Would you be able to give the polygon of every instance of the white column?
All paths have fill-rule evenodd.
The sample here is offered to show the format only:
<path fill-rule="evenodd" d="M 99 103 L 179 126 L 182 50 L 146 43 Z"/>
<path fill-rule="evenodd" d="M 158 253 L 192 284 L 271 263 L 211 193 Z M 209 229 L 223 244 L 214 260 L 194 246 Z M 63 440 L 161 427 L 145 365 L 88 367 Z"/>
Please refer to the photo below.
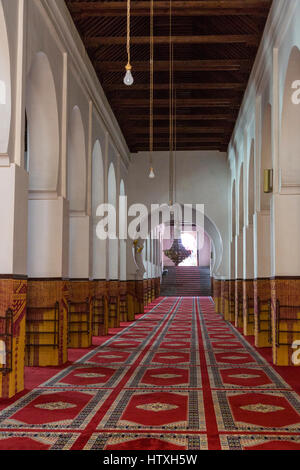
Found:
<path fill-rule="evenodd" d="M 244 227 L 244 239 L 243 241 L 244 245 L 243 249 L 244 255 L 243 279 L 253 279 L 254 277 L 254 242 L 253 238 L 254 234 L 253 229 L 253 225 L 251 224 L 247 226 L 249 227 Z"/>
<path fill-rule="evenodd" d="M 98 222 L 100 218 L 94 217 L 93 216 L 92 229 L 93 247 L 92 261 L 93 265 L 92 278 L 96 280 L 106 280 L 106 248 L 107 240 L 101 240 L 97 237 L 96 230 Z"/>
<path fill-rule="evenodd" d="M 243 237 L 244 239 L 242 231 L 240 234 L 235 237 L 236 243 L 236 279 L 242 280 L 243 276 Z"/>
<path fill-rule="evenodd" d="M 281 195 L 275 194 L 272 200 L 271 220 L 272 226 L 272 265 L 271 270 L 272 276 L 299 276 L 300 272 L 300 194 Z"/>
<path fill-rule="evenodd" d="M 90 278 L 90 257 L 89 253 L 90 247 L 90 217 L 84 214 L 74 212 L 70 214 L 70 228 L 69 226 L 70 234 L 69 257 L 69 279 L 86 279 Z"/>
<path fill-rule="evenodd" d="M 122 263 L 120 265 L 120 279 L 121 281 L 125 281 L 127 280 L 126 271 L 126 263 L 127 241 L 125 240 L 120 240 L 120 259 L 122 259 Z"/>
<path fill-rule="evenodd" d="M 63 197 L 53 197 L 53 199 L 43 199 L 43 193 L 38 196 L 29 194 L 28 209 L 28 276 L 32 278 L 49 277 L 58 278 L 67 277 L 68 273 L 68 211 L 68 203 Z"/>
<path fill-rule="evenodd" d="M 235 270 L 236 264 L 236 246 L 235 248 L 236 241 L 234 237 L 233 240 L 232 239 L 230 247 L 231 253 L 231 260 L 230 275 L 230 279 L 233 280 L 236 278 L 236 268 Z"/>
<path fill-rule="evenodd" d="M 1 219 L 0 244 L 0 274 L 8 274 L 25 275 L 27 271 L 27 218 L 28 204 L 27 200 L 28 182 L 28 174 L 21 168 L 14 163 L 7 167 L 0 167 L 0 209 Z"/>
<path fill-rule="evenodd" d="M 270 225 L 270 211 L 262 211 L 255 214 L 253 219 L 254 223 L 254 278 L 269 278 L 271 273 L 271 249 L 270 242 L 271 244 Z"/>

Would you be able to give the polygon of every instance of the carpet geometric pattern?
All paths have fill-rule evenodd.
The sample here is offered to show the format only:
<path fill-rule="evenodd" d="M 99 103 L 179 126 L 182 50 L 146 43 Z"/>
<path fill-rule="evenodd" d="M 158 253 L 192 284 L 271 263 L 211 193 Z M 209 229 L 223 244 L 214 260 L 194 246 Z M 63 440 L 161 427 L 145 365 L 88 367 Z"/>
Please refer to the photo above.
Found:
<path fill-rule="evenodd" d="M 211 298 L 167 297 L 153 302 L 146 313 L 131 324 L 127 324 L 105 342 L 91 350 L 69 366 L 61 370 L 48 380 L 0 410 L 0 449 L 67 450 L 185 450 L 300 449 L 300 397 L 269 363 L 246 340 L 235 328 L 216 313 Z"/>

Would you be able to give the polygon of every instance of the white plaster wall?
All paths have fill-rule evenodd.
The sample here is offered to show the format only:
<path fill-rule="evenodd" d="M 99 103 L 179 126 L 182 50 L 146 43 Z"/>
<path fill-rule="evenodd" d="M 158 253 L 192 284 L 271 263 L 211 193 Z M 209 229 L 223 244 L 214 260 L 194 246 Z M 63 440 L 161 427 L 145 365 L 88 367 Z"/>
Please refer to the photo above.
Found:
<path fill-rule="evenodd" d="M 68 275 L 65 253 L 72 252 L 74 258 L 70 262 L 70 275 L 84 277 L 88 277 L 91 270 L 91 259 L 92 233 L 87 223 L 91 208 L 91 154 L 95 140 L 99 139 L 102 148 L 105 176 L 112 160 L 116 166 L 118 182 L 121 173 L 126 185 L 129 154 L 126 143 L 89 60 L 79 35 L 72 21 L 64 0 L 49 1 L 45 0 L 2 0 L 8 35 L 12 83 L 11 81 L 12 113 L 8 156 L 0 155 L 0 173 L 1 189 L 6 196 L 0 209 L 0 219 L 9 229 L 0 233 L 0 246 L 5 247 L 2 251 L 0 259 L 0 274 L 27 274 L 27 242 L 28 220 L 27 216 L 28 196 L 28 174 L 18 166 L 9 168 L 10 163 L 22 166 L 24 162 L 24 128 L 25 102 L 29 71 L 36 56 L 40 51 L 47 55 L 52 73 L 57 99 L 59 134 L 59 169 L 57 195 L 42 195 L 42 202 L 37 202 L 37 198 L 33 196 L 32 206 L 47 206 L 47 211 L 37 209 L 30 215 L 29 228 L 30 237 L 29 246 L 33 246 L 43 231 L 38 233 L 38 228 L 45 222 L 45 228 L 49 222 L 45 220 L 45 213 L 51 214 L 52 220 L 56 220 L 59 228 L 57 236 L 47 233 L 34 247 L 37 258 L 30 259 L 30 272 L 47 277 Z M 54 197 L 67 197 L 67 176 L 68 131 L 71 112 L 74 106 L 79 106 L 82 115 L 86 153 L 87 177 L 87 202 L 85 214 L 79 214 L 80 218 L 71 218 L 70 239 L 68 224 L 68 210 L 59 211 L 53 209 Z M 57 243 L 59 247 L 53 259 L 47 258 L 53 254 L 52 247 Z M 107 197 L 107 179 L 105 179 L 105 193 Z M 104 274 L 106 271 L 106 260 L 104 259 Z M 68 207 L 65 199 L 62 206 Z M 64 227 L 62 234 L 60 227 Z M 84 261 L 80 254 L 84 254 Z"/>
<path fill-rule="evenodd" d="M 1 216 L 0 221 L 1 226 L 0 233 L 0 273 L 7 274 L 17 274 L 21 275 L 26 272 L 27 254 L 27 233 L 24 229 L 27 219 L 27 200 L 24 196 L 24 189 L 28 184 L 28 177 L 25 171 L 14 165 L 8 167 L 1 168 L 0 175 L 0 212 Z M 17 209 L 15 211 L 11 210 L 13 206 Z"/>
<path fill-rule="evenodd" d="M 68 273 L 67 267 L 68 263 L 68 252 L 66 251 L 63 243 L 66 239 L 65 231 L 68 231 L 68 226 L 66 222 L 66 218 L 68 209 L 68 203 L 62 198 L 50 200 L 29 200 L 29 208 L 28 255 L 28 261 L 27 272 L 29 277 L 34 278 L 50 277 L 57 278 L 66 277 Z"/>
<path fill-rule="evenodd" d="M 254 241 L 253 224 L 252 224 L 247 227 L 244 227 L 243 242 L 244 243 L 243 250 L 243 255 L 244 253 L 243 260 L 244 265 L 243 270 L 243 279 L 254 279 L 254 249 L 253 245 Z"/>
<path fill-rule="evenodd" d="M 254 215 L 254 222 L 253 226 L 256 236 L 254 236 L 254 278 L 269 278 L 271 275 L 271 242 L 270 211 L 263 211 Z"/>
<path fill-rule="evenodd" d="M 272 272 L 272 276 L 299 276 L 300 270 L 300 250 L 299 246 L 300 226 L 300 197 L 299 193 L 294 195 L 287 195 L 283 196 L 279 195 L 275 195 L 273 199 L 272 209 L 271 213 L 273 233 L 273 241 Z"/>
<path fill-rule="evenodd" d="M 217 275 L 227 277 L 229 273 L 229 230 L 228 226 L 229 190 L 230 172 L 226 154 L 212 151 L 193 151 L 189 152 L 177 152 L 176 157 L 176 202 L 183 204 L 205 204 L 205 215 L 215 223 L 221 235 L 224 249 L 222 262 Z M 146 151 L 132 155 L 132 164 L 129 169 L 128 178 L 128 204 L 141 203 L 146 205 L 168 203 L 169 197 L 169 152 L 154 152 L 153 156 L 154 170 L 156 175 L 155 179 L 149 179 L 149 155 Z"/>
<path fill-rule="evenodd" d="M 300 133 L 294 132 L 298 121 L 293 117 L 293 124 L 286 130 L 284 146 L 282 142 L 282 125 L 288 118 L 284 104 L 284 97 L 291 98 L 293 90 L 285 90 L 287 71 L 291 53 L 295 46 L 300 50 L 300 1 L 274 0 L 255 62 L 228 150 L 232 180 L 237 177 L 236 150 L 244 145 L 245 153 L 242 158 L 245 162 L 250 151 L 252 138 L 255 143 L 254 161 L 255 175 L 255 209 L 253 229 L 254 277 L 287 276 L 299 275 L 300 270 L 299 261 L 300 257 L 299 240 L 300 234 L 299 215 L 299 190 L 297 169 L 292 175 L 293 184 L 288 187 L 284 181 L 287 164 L 292 168 L 298 167 L 296 155 L 299 150 L 298 137 Z M 273 193 L 269 196 L 263 195 L 263 160 L 266 147 L 271 149 L 271 160 L 274 174 Z M 248 189 L 249 169 L 248 164 L 243 197 L 246 204 L 245 224 L 251 223 L 248 212 Z M 271 119 L 271 132 L 269 136 L 263 122 L 268 103 L 272 106 Z M 244 271 L 245 275 L 250 275 L 252 259 L 245 260 Z M 271 216 L 266 204 L 261 203 L 270 197 Z M 251 240 L 244 244 L 244 250 L 251 249 Z M 300 64 L 294 65 L 294 70 L 300 70 Z M 294 76 L 295 80 L 300 80 L 300 76 Z"/>
<path fill-rule="evenodd" d="M 70 224 L 69 231 L 70 229 L 69 262 L 69 279 L 89 279 L 91 274 L 91 267 L 89 261 L 90 239 L 90 216 L 75 216 L 70 217 Z"/>
<path fill-rule="evenodd" d="M 27 242 L 28 236 L 27 231 L 28 203 L 27 199 L 24 195 L 25 191 L 28 187 L 29 182 L 28 175 L 23 168 L 13 164 L 7 170 L 14 175 L 14 183 L 9 180 L 6 182 L 14 192 L 14 211 L 11 210 L 11 205 L 6 203 L 8 199 L 0 197 L 3 202 L 5 201 L 10 212 L 14 219 L 13 240 L 13 258 L 12 271 L 7 273 L 12 274 L 22 275 L 26 272 L 27 264 Z M 0 267 L 0 273 L 6 273 L 6 271 Z M 1 240 L 1 246 L 6 247 L 5 242 L 3 245 Z M 0 210 L 0 214 L 2 214 L 2 210 Z M 6 194 L 9 194 L 8 190 Z"/>
<path fill-rule="evenodd" d="M 20 158 L 20 152 L 18 156 L 15 153 L 15 139 L 16 135 L 15 130 L 17 123 L 17 115 L 16 102 L 17 98 L 18 62 L 18 38 L 16 34 L 16 26 L 18 23 L 19 10 L 21 7 L 19 0 L 14 0 L 6 1 L 1 0 L 5 19 L 9 46 L 10 61 L 11 85 L 11 114 L 10 133 L 8 147 L 7 151 L 8 159 L 12 162 Z"/>

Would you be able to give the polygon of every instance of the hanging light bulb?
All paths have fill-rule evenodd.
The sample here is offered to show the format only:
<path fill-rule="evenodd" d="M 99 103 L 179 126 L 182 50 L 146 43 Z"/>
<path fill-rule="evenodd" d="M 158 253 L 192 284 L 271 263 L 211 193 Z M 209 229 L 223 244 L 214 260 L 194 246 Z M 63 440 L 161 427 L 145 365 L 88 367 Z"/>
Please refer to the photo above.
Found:
<path fill-rule="evenodd" d="M 126 69 L 126 73 L 124 79 L 124 84 L 128 86 L 131 86 L 134 82 L 134 80 L 131 71 L 132 68 L 130 64 L 127 64 L 125 68 Z"/>
<path fill-rule="evenodd" d="M 130 6 L 131 8 L 130 0 L 127 0 L 127 50 L 127 54 L 128 60 L 127 64 L 125 68 L 126 69 L 126 73 L 123 81 L 126 86 L 131 86 L 134 82 L 134 80 L 131 72 L 132 68 L 131 64 L 130 47 Z"/>
<path fill-rule="evenodd" d="M 150 179 L 154 179 L 155 177 L 155 175 L 153 167 L 151 167 L 150 170 L 149 177 Z"/>

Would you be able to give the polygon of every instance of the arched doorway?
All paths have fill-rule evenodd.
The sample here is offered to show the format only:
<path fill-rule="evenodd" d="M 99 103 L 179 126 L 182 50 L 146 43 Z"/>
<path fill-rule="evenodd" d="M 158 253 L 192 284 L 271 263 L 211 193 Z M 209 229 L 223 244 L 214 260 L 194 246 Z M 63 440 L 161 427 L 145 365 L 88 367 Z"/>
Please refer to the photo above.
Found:
<path fill-rule="evenodd" d="M 70 206 L 70 212 L 84 212 L 86 209 L 86 153 L 85 136 L 83 123 L 81 113 L 77 105 L 72 110 L 69 123 L 68 144 L 68 198 Z"/>
<path fill-rule="evenodd" d="M 104 173 L 102 152 L 100 143 L 97 139 L 95 143 L 92 156 L 92 207 L 93 229 L 93 260 L 92 275 L 93 279 L 102 280 L 106 279 L 106 244 L 105 240 L 101 240 L 97 237 L 96 228 L 99 219 L 96 215 L 97 209 L 100 204 L 104 203 Z"/>
<path fill-rule="evenodd" d="M 255 210 L 255 186 L 254 163 L 254 140 L 252 140 L 248 160 L 248 169 L 247 192 L 247 212 L 246 216 L 245 235 L 244 247 L 245 263 L 245 273 L 246 279 L 254 279 L 254 237 L 253 226 Z"/>
<path fill-rule="evenodd" d="M 249 160 L 248 173 L 248 220 L 249 224 L 253 224 L 253 216 L 255 212 L 255 177 L 254 170 L 255 172 L 254 159 L 254 140 L 252 140 L 251 145 Z"/>
<path fill-rule="evenodd" d="M 231 218 L 232 222 L 231 229 L 232 234 L 231 247 L 231 280 L 235 279 L 236 273 L 236 262 L 235 264 L 236 256 L 235 244 L 236 230 L 236 181 L 234 180 L 232 185 L 231 200 Z"/>
<path fill-rule="evenodd" d="M 119 255 L 118 242 L 117 238 L 110 238 L 109 241 L 109 272 L 108 272 L 110 280 L 119 280 L 119 270 L 118 257 Z M 114 165 L 115 164 L 111 163 L 109 168 L 108 175 L 108 203 L 114 207 L 117 211 L 117 193 L 116 178 Z"/>
<path fill-rule="evenodd" d="M 282 187 L 287 187 L 294 188 L 300 185 L 300 161 L 299 157 L 300 139 L 299 125 L 300 113 L 299 102 L 293 98 L 294 89 L 299 90 L 300 70 L 300 51 L 295 45 L 291 52 L 288 64 L 284 87 L 283 102 L 281 120 L 280 153 L 281 183 Z"/>
<path fill-rule="evenodd" d="M 11 84 L 10 61 L 10 57 L 8 39 L 7 34 L 6 23 L 1 0 L 0 5 L 0 154 L 5 154 L 8 150 L 9 137 L 10 133 L 11 113 Z"/>
<path fill-rule="evenodd" d="M 45 333 L 55 328 L 53 316 L 58 315 L 60 325 L 64 325 L 67 315 L 63 301 L 63 284 L 62 280 L 67 274 L 67 268 L 68 256 L 66 242 L 68 228 L 65 222 L 67 217 L 67 205 L 65 200 L 59 192 L 60 141 L 59 122 L 56 88 L 49 60 L 45 52 L 38 52 L 33 58 L 27 79 L 26 100 L 27 130 L 27 170 L 29 174 L 28 209 L 28 232 L 27 271 L 28 275 L 27 292 L 26 342 L 25 357 L 26 363 L 35 366 L 53 366 L 63 364 L 67 359 L 67 339 L 62 329 L 58 328 L 57 337 Z"/>
<path fill-rule="evenodd" d="M 243 162 L 240 167 L 239 180 L 239 202 L 238 200 L 239 206 L 239 232 L 240 236 L 243 232 L 244 222 L 244 170 L 243 172 L 244 168 Z"/>
<path fill-rule="evenodd" d="M 244 166 L 242 161 L 239 169 L 238 186 L 238 218 L 236 244 L 236 269 L 235 292 L 235 327 L 243 327 L 243 289 L 244 267 L 244 199 Z"/>
<path fill-rule="evenodd" d="M 28 76 L 26 99 L 26 110 L 28 126 L 28 155 L 29 191 L 57 191 L 59 160 L 59 150 L 60 142 L 57 100 L 55 86 L 52 71 L 47 56 L 42 51 L 36 54 Z"/>
<path fill-rule="evenodd" d="M 202 214 L 203 217 L 198 217 L 203 221 L 196 227 L 206 233 L 209 238 L 210 242 L 212 258 L 210 268 L 207 268 L 207 275 L 210 289 L 210 279 L 214 274 L 218 274 L 223 258 L 223 241 L 219 230 L 214 222 L 206 215 Z M 167 220 L 166 216 L 171 213 L 167 204 L 163 204 L 160 208 L 154 211 L 142 220 L 139 226 L 139 230 L 144 234 L 148 231 L 149 233 L 162 225 L 160 220 Z M 144 260 L 145 262 L 145 246 L 143 251 L 132 249 L 135 267 L 137 270 L 137 275 L 139 279 L 143 278 L 145 270 Z M 182 223 L 183 222 L 185 226 L 194 226 L 197 219 L 196 209 L 194 208 L 186 213 L 182 204 L 177 203 L 176 206 L 178 206 L 183 215 Z M 146 238 L 142 240 L 140 239 L 138 246 L 140 247 L 144 244 L 146 247 Z M 162 256 L 162 244 L 161 242 L 160 251 L 161 255 L 158 257 Z M 156 221 L 155 225 L 151 225 L 151 221 Z M 136 232 L 136 238 L 139 238 L 138 234 Z M 206 295 L 210 295 L 210 290 L 209 291 Z M 163 230 L 159 230 L 160 234 Z M 162 216 L 159 217 L 159 212 Z"/>
<path fill-rule="evenodd" d="M 123 180 L 121 180 L 120 185 L 120 192 L 119 215 L 119 221 L 120 235 L 123 234 L 125 235 L 126 225 L 127 210 L 126 203 L 124 197 L 126 196 L 125 185 Z M 126 238 L 125 240 L 121 238 L 120 241 L 120 280 L 124 282 L 127 278 L 126 271 Z"/>
<path fill-rule="evenodd" d="M 181 238 L 182 244 L 187 250 L 191 251 L 191 255 L 178 265 L 182 267 L 195 267 L 210 268 L 211 254 L 211 241 L 207 233 L 203 229 L 203 228 L 192 225 L 185 224 L 182 228 L 181 233 Z M 173 230 L 171 226 L 171 229 L 167 231 L 170 232 L 171 236 L 163 239 L 162 251 L 163 267 L 174 266 L 174 262 L 167 257 L 164 253 L 164 251 L 170 249 L 174 241 Z"/>
<path fill-rule="evenodd" d="M 58 109 L 54 80 L 49 61 L 45 53 L 39 51 L 34 58 L 27 78 L 26 104 L 28 145 L 27 152 L 27 170 L 29 174 L 28 236 L 28 277 L 62 277 L 62 264 L 57 251 L 57 246 L 61 245 L 59 238 L 61 234 L 57 225 L 60 208 L 54 201 L 57 197 L 60 154 L 59 156 L 60 143 Z"/>
<path fill-rule="evenodd" d="M 79 108 L 76 105 L 72 110 L 69 123 L 68 140 L 67 190 L 69 203 L 69 277 L 72 279 L 85 279 L 89 278 L 89 219 L 86 214 L 87 171 L 86 168 L 86 149 L 84 128 L 81 113 Z"/>

